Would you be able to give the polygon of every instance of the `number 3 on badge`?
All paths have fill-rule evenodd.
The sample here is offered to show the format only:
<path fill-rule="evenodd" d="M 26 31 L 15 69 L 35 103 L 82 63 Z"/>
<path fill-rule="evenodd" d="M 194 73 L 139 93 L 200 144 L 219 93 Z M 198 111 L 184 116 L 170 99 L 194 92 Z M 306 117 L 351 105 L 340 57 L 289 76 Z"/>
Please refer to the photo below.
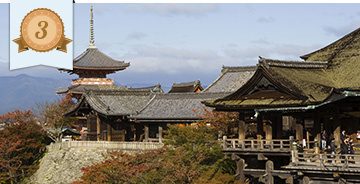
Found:
<path fill-rule="evenodd" d="M 42 39 L 45 37 L 46 37 L 47 33 L 46 29 L 48 25 L 48 22 L 44 21 L 40 21 L 38 24 L 39 28 L 40 27 L 42 31 L 42 35 L 43 36 L 39 37 L 40 32 L 38 31 L 35 36 L 37 37 L 35 38 Z M 42 23 L 44 23 L 43 25 L 42 27 Z"/>

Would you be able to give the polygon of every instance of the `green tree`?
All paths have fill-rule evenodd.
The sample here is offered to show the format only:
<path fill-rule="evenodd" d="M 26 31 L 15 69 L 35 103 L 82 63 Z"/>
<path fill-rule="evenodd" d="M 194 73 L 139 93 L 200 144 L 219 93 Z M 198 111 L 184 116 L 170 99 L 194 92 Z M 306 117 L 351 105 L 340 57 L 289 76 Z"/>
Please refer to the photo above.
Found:
<path fill-rule="evenodd" d="M 200 122 L 193 125 L 177 126 L 179 125 L 169 125 L 166 138 L 168 139 L 164 148 L 140 154 L 131 155 L 120 152 L 113 152 L 106 161 L 88 167 L 82 168 L 84 173 L 80 181 L 74 182 L 74 184 L 107 183 L 199 183 L 232 183 L 233 179 L 234 163 L 222 154 L 222 149 L 216 139 L 216 130 L 210 126 Z"/>
<path fill-rule="evenodd" d="M 70 127 L 74 125 L 76 118 L 63 116 L 63 114 L 71 109 L 75 104 L 72 99 L 70 95 L 66 95 L 66 96 L 59 100 L 51 103 L 49 102 L 44 103 L 46 104 L 39 104 L 38 107 L 40 110 L 40 123 L 42 127 L 46 130 L 48 135 L 53 141 L 57 142 L 61 142 L 62 136 L 62 129 L 66 126 Z"/>
<path fill-rule="evenodd" d="M 207 108 L 204 107 L 201 111 L 202 112 L 197 112 L 196 110 L 192 110 L 198 115 L 198 117 L 202 119 L 200 121 L 210 126 L 219 133 L 220 137 L 222 134 L 229 135 L 229 127 L 237 125 L 239 121 L 239 113 L 237 112 L 228 112 L 216 111 L 212 111 Z"/>
<path fill-rule="evenodd" d="M 45 149 L 45 141 L 46 135 L 41 126 L 38 125 L 36 116 L 29 110 L 23 112 L 19 110 L 15 110 L 14 112 L 8 113 L 0 116 L 0 122 L 6 125 L 0 131 L 0 183 L 15 183 L 27 176 L 33 173 L 37 168 L 37 161 L 41 158 L 42 154 Z"/>

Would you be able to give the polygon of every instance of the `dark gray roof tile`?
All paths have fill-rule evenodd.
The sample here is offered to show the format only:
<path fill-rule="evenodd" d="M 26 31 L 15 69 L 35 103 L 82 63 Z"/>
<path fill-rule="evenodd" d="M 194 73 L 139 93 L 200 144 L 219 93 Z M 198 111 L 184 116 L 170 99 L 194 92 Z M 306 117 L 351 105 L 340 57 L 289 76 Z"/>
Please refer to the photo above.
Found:
<path fill-rule="evenodd" d="M 79 101 L 75 107 L 64 115 L 71 115 L 77 111 L 81 106 L 81 105 L 85 100 L 89 104 L 92 109 L 103 115 L 110 116 L 126 116 L 138 113 L 142 109 L 147 105 L 154 95 L 154 93 L 147 91 L 101 91 L 91 90 L 93 91 L 88 91 L 84 93 Z"/>
<path fill-rule="evenodd" d="M 200 102 L 202 101 L 211 99 L 220 98 L 230 94 L 231 93 L 170 93 L 166 94 L 157 94 L 145 108 L 141 110 L 139 114 L 131 116 L 136 120 L 145 122 L 152 121 L 156 120 L 158 122 L 165 121 L 165 122 L 169 121 L 173 122 L 176 121 L 180 122 L 189 121 L 195 121 L 199 119 L 198 115 L 192 110 L 195 110 L 200 113 L 203 107 L 206 107 Z"/>
<path fill-rule="evenodd" d="M 237 90 L 242 86 L 252 77 L 255 72 L 256 68 L 255 66 L 251 67 L 226 67 L 224 66 L 220 75 L 216 80 L 205 89 L 204 89 L 203 93 L 212 92 L 233 92 Z"/>
<path fill-rule="evenodd" d="M 124 69 L 130 65 L 129 63 L 125 63 L 124 61 L 118 61 L 106 55 L 96 48 L 89 48 L 73 60 L 73 64 L 74 68 L 110 68 L 115 69 L 117 68 Z"/>

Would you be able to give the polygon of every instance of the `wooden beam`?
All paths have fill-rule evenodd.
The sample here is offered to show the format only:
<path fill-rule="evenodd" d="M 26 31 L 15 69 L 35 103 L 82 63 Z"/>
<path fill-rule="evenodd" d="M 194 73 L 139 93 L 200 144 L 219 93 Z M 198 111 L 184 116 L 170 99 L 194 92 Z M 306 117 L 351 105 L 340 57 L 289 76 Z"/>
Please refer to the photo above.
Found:
<path fill-rule="evenodd" d="M 246 130 L 246 126 L 245 121 L 241 120 L 240 120 L 238 125 L 238 129 L 239 139 L 245 139 Z"/>
<path fill-rule="evenodd" d="M 272 161 L 270 160 L 268 160 L 265 165 L 265 174 L 262 176 L 260 176 L 259 181 L 264 183 L 267 184 L 274 184 L 274 179 L 272 173 L 274 169 L 274 165 Z"/>
<path fill-rule="evenodd" d="M 265 139 L 270 140 L 272 140 L 273 136 L 272 133 L 273 133 L 272 129 L 273 129 L 271 124 L 268 122 L 265 126 Z M 270 141 L 266 141 L 266 144 L 270 144 Z"/>
<path fill-rule="evenodd" d="M 108 122 L 107 127 L 107 141 L 111 141 L 112 137 L 112 129 L 110 124 Z"/>
<path fill-rule="evenodd" d="M 163 129 L 164 128 L 160 125 L 159 126 L 158 128 L 159 132 L 158 136 L 159 134 L 159 142 L 162 143 Z"/>
<path fill-rule="evenodd" d="M 261 135 L 262 137 L 263 133 L 263 120 L 262 115 L 259 114 L 257 118 L 257 133 Z"/>
<path fill-rule="evenodd" d="M 333 136 L 334 134 L 335 143 L 339 149 L 341 146 L 341 138 L 340 140 L 341 128 L 340 118 L 339 109 L 337 108 L 335 108 L 336 112 L 333 120 L 334 126 L 333 125 L 334 129 Z"/>
<path fill-rule="evenodd" d="M 298 123 L 296 123 L 296 140 L 300 140 L 300 142 L 303 138 L 303 125 Z"/>
<path fill-rule="evenodd" d="M 100 141 L 101 137 L 101 122 L 98 114 L 96 114 L 97 129 L 97 141 Z"/>
<path fill-rule="evenodd" d="M 242 159 L 237 160 L 236 163 L 237 167 L 236 172 L 236 179 L 238 179 L 241 183 L 245 182 L 245 176 L 244 172 L 245 166 L 245 160 L 241 158 Z"/>
<path fill-rule="evenodd" d="M 144 130 L 145 138 L 145 142 L 148 142 L 149 136 L 149 127 L 146 125 L 144 125 Z"/>

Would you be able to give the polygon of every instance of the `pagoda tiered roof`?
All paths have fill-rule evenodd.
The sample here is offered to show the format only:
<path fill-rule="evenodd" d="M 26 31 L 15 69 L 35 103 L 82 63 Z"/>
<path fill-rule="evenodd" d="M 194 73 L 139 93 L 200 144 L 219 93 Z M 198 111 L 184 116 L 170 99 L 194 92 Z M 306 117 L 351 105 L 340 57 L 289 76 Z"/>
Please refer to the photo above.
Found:
<path fill-rule="evenodd" d="M 103 53 L 97 48 L 89 48 L 73 60 L 73 63 L 74 69 L 93 69 L 114 70 L 122 70 L 127 68 L 130 64 L 123 61 L 118 61 L 108 56 Z"/>
<path fill-rule="evenodd" d="M 73 94 L 77 94 L 81 95 L 83 93 L 87 91 L 93 91 L 91 90 L 100 91 L 143 91 L 159 93 L 164 93 L 160 84 L 152 86 L 139 88 L 134 88 L 122 86 L 114 85 L 116 84 L 106 85 L 84 85 L 80 84 L 78 85 L 73 85 L 65 88 L 61 88 L 54 91 L 58 94 L 58 95 L 70 93 Z"/>
<path fill-rule="evenodd" d="M 123 70 L 130 66 L 130 63 L 126 63 L 123 61 L 119 61 L 112 58 L 108 56 L 103 53 L 97 48 L 96 47 L 94 48 L 88 48 L 84 52 L 74 59 L 73 64 L 73 70 L 61 69 L 60 70 L 68 72 L 71 74 L 76 74 L 80 75 L 85 74 L 89 74 L 87 73 L 94 74 L 98 73 L 101 74 L 106 74 L 115 73 L 116 71 Z"/>

